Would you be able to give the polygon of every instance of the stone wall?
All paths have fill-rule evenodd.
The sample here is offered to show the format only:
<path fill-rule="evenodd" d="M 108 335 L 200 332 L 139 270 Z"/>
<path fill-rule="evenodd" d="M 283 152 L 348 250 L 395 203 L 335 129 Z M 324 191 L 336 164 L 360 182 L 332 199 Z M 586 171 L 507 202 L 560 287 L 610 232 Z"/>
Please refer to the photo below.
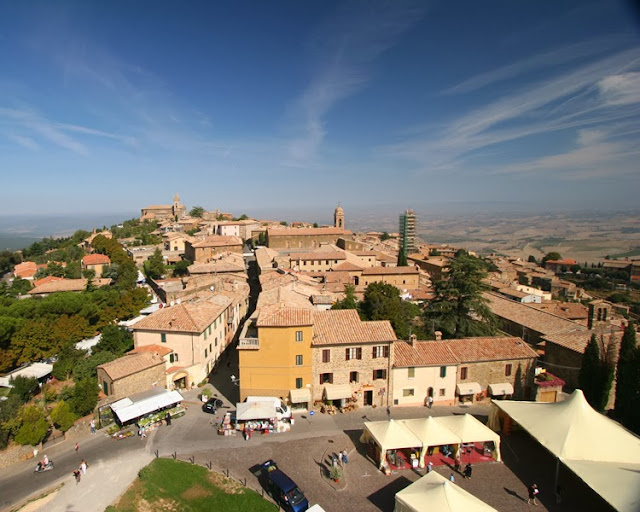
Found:
<path fill-rule="evenodd" d="M 320 235 L 293 235 L 289 236 L 268 234 L 267 244 L 269 248 L 278 250 L 281 249 L 316 249 L 322 244 L 335 244 L 340 237 L 340 234 Z"/>
<path fill-rule="evenodd" d="M 150 389 L 153 387 L 166 387 L 165 368 L 164 360 L 152 367 L 120 379 L 113 381 L 107 374 L 103 368 L 98 368 L 97 375 L 99 386 L 104 392 L 104 382 L 106 382 L 108 387 L 108 394 L 112 401 L 118 400 L 136 393 Z"/>
<path fill-rule="evenodd" d="M 489 384 L 509 383 L 513 385 L 514 389 L 513 399 L 525 400 L 530 399 L 530 395 L 533 391 L 534 371 L 536 358 L 531 358 L 527 359 L 483 362 L 460 363 L 457 374 L 457 382 L 461 383 L 478 382 L 487 396 L 488 388 Z M 467 368 L 467 375 L 465 380 L 461 379 L 462 368 Z M 511 374 L 506 376 L 506 364 L 511 364 Z M 520 368 L 520 381 L 516 382 L 519 366 Z"/>

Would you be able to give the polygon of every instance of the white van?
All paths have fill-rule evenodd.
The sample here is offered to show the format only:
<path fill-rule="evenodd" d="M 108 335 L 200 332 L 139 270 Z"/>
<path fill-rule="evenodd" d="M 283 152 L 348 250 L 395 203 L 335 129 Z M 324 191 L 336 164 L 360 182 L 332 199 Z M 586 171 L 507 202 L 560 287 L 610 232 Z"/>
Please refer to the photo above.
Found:
<path fill-rule="evenodd" d="M 262 396 L 248 396 L 245 401 L 248 403 L 253 402 L 267 402 L 275 407 L 277 415 L 278 420 L 286 419 L 290 419 L 292 415 L 291 409 L 286 406 L 280 399 L 276 397 Z"/>

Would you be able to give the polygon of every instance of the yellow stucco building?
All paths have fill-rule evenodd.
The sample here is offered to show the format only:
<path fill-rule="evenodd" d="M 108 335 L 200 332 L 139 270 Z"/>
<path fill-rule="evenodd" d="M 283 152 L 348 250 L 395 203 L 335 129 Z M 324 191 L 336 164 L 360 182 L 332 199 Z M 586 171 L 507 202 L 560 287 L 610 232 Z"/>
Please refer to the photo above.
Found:
<path fill-rule="evenodd" d="M 306 406 L 311 400 L 311 388 L 313 375 L 311 350 L 313 318 L 311 310 L 286 306 L 277 304 L 261 308 L 257 315 L 248 320 L 245 325 L 238 344 L 240 373 L 239 378 L 241 402 L 248 396 L 273 396 Z"/>

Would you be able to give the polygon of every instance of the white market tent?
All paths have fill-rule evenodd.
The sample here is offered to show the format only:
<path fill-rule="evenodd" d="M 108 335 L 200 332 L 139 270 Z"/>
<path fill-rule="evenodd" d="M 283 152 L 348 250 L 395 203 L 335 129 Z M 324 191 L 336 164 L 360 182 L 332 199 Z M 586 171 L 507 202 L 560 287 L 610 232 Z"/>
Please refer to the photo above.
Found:
<path fill-rule="evenodd" d="M 434 471 L 432 471 L 420 479 L 396 494 L 395 499 L 395 512 L 429 512 L 433 511 L 444 512 L 498 512 L 496 510 Z"/>
<path fill-rule="evenodd" d="M 404 420 L 400 420 L 399 423 L 403 423 L 422 443 L 422 447 L 420 459 L 420 467 L 424 467 L 424 459 L 427 451 L 430 446 L 457 445 L 462 442 L 460 437 L 439 422 L 436 418 L 430 416 L 425 418 Z"/>
<path fill-rule="evenodd" d="M 379 445 L 381 449 L 380 454 L 379 467 L 383 466 L 387 450 L 410 448 L 421 448 L 423 444 L 411 431 L 403 422 L 391 420 L 386 421 L 364 422 L 363 441 L 365 443 L 372 439 Z"/>
<path fill-rule="evenodd" d="M 276 418 L 277 416 L 275 405 L 271 402 L 244 402 L 236 404 L 236 417 L 237 421 L 259 420 L 272 419 Z"/>
<path fill-rule="evenodd" d="M 111 408 L 117 416 L 121 423 L 125 423 L 131 420 L 170 406 L 180 402 L 184 399 L 178 391 L 173 391 L 163 390 L 163 393 L 159 393 L 137 401 L 134 401 L 129 398 L 125 398 L 110 405 Z"/>
<path fill-rule="evenodd" d="M 498 408 L 508 415 L 617 510 L 627 512 L 640 510 L 640 438 L 627 430 L 616 422 L 595 411 L 587 402 L 581 390 L 576 390 L 567 400 L 555 403 L 492 401 L 492 408 Z M 496 414 L 492 412 L 491 417 L 495 418 Z"/>
<path fill-rule="evenodd" d="M 438 417 L 437 420 L 440 424 L 447 428 L 459 437 L 463 443 L 470 443 L 492 441 L 495 447 L 495 460 L 501 461 L 500 448 L 500 436 L 468 413 L 463 415 Z"/>
<path fill-rule="evenodd" d="M 45 377 L 51 373 L 53 368 L 53 364 L 43 363 L 33 363 L 29 365 L 18 369 L 11 372 L 5 376 L 0 378 L 0 387 L 12 387 L 10 380 L 19 376 L 27 378 L 35 378 L 39 380 Z"/>

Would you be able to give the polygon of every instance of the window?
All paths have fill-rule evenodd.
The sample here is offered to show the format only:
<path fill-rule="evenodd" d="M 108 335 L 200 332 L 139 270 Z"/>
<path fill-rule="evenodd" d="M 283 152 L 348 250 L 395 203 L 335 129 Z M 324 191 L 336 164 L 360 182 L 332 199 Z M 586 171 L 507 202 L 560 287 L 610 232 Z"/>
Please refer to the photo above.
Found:
<path fill-rule="evenodd" d="M 296 378 L 296 389 L 301 389 L 303 386 L 303 379 L 301 378 Z"/>
<path fill-rule="evenodd" d="M 303 332 L 301 331 L 296 331 L 296 342 L 302 342 L 303 340 Z"/>
<path fill-rule="evenodd" d="M 218 339 L 216 336 L 215 341 L 215 345 L 217 348 L 218 344 Z"/>
<path fill-rule="evenodd" d="M 166 335 L 165 333 L 161 333 L 161 341 L 162 343 L 166 343 Z"/>
<path fill-rule="evenodd" d="M 108 385 L 107 381 L 103 381 L 103 391 L 105 395 L 108 395 Z"/>
<path fill-rule="evenodd" d="M 375 369 L 377 370 L 373 370 L 373 380 L 384 379 L 386 379 L 386 370 L 384 369 Z"/>
<path fill-rule="evenodd" d="M 409 379 L 411 379 L 415 378 L 415 367 L 410 367 L 406 370 L 408 370 L 408 375 L 407 375 Z"/>
<path fill-rule="evenodd" d="M 208 355 L 208 351 L 205 347 L 204 355 L 205 359 Z"/>
<path fill-rule="evenodd" d="M 179 360 L 178 355 L 177 353 L 174 353 L 174 359 L 176 363 Z"/>
<path fill-rule="evenodd" d="M 320 374 L 320 384 L 331 383 L 333 383 L 333 374 L 331 373 L 322 373 L 324 374 Z"/>
<path fill-rule="evenodd" d="M 460 369 L 460 379 L 463 380 L 467 379 L 468 375 L 468 368 L 466 367 L 464 367 Z"/>
<path fill-rule="evenodd" d="M 447 367 L 445 366 L 441 366 L 440 369 L 440 378 L 445 378 L 447 373 Z"/>
<path fill-rule="evenodd" d="M 303 356 L 301 355 L 296 355 L 296 366 L 302 366 L 303 364 Z"/>
<path fill-rule="evenodd" d="M 212 331 L 212 329 L 211 324 L 208 329 L 208 334 L 210 335 Z"/>
<path fill-rule="evenodd" d="M 214 322 L 214 328 L 217 328 L 217 319 L 215 319 Z"/>
<path fill-rule="evenodd" d="M 204 340 L 207 340 L 207 331 L 205 328 L 204 335 Z"/>
<path fill-rule="evenodd" d="M 505 376 L 510 376 L 512 372 L 512 364 L 506 364 L 505 367 Z"/>
<path fill-rule="evenodd" d="M 175 355 L 172 353 L 170 353 L 169 358 L 170 363 L 174 363 L 176 359 L 175 360 Z"/>
<path fill-rule="evenodd" d="M 353 359 L 358 359 L 358 360 L 362 359 L 362 348 L 360 347 L 354 347 L 352 348 L 347 348 L 345 351 L 345 358 L 347 361 Z"/>
<path fill-rule="evenodd" d="M 209 344 L 209 351 L 212 352 L 212 346 L 213 345 Z"/>
<path fill-rule="evenodd" d="M 440 389 L 439 390 L 439 396 L 445 396 L 446 392 L 447 391 L 443 388 L 442 388 Z"/>
<path fill-rule="evenodd" d="M 359 381 L 359 375 L 357 371 L 351 371 L 349 375 L 349 382 L 354 383 L 358 383 Z"/>
<path fill-rule="evenodd" d="M 403 397 L 410 397 L 414 396 L 414 389 L 403 389 Z"/>
<path fill-rule="evenodd" d="M 322 354 L 322 362 L 325 363 L 329 363 L 330 361 L 330 349 L 323 349 Z"/>
<path fill-rule="evenodd" d="M 373 356 L 371 356 L 375 359 L 376 358 L 389 357 L 389 347 L 387 346 L 374 346 L 373 349 Z"/>

